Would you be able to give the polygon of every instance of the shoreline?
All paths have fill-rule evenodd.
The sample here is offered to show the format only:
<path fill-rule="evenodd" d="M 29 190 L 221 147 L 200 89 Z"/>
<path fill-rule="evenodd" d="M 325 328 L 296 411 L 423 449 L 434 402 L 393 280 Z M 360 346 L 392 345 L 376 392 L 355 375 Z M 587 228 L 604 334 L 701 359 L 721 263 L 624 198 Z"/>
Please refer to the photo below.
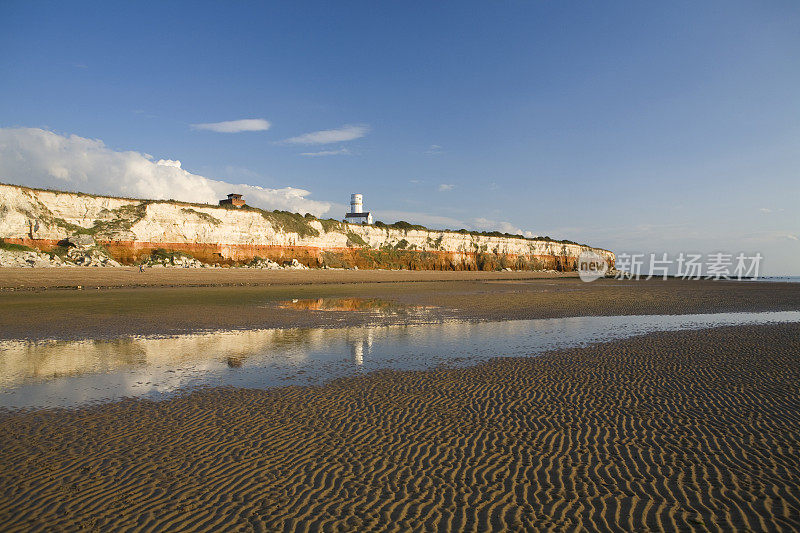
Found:
<path fill-rule="evenodd" d="M 82 408 L 0 412 L 0 445 L 4 450 L 0 472 L 0 521 L 9 530 L 85 527 L 120 528 L 170 523 L 173 528 L 189 527 L 185 517 L 210 527 L 371 529 L 390 522 L 411 530 L 446 524 L 452 529 L 549 527 L 641 529 L 710 527 L 727 529 L 794 528 L 800 521 L 800 474 L 796 445 L 800 438 L 796 414 L 800 404 L 800 323 L 659 333 L 524 358 L 500 358 L 466 368 L 448 368 L 414 372 L 380 371 L 314 386 L 273 389 L 206 389 L 158 402 L 131 400 Z"/>
<path fill-rule="evenodd" d="M 0 292 L 48 290 L 75 290 L 78 285 L 84 290 L 101 289 L 203 287 L 250 286 L 330 284 L 359 283 L 396 283 L 498 280 L 561 279 L 578 279 L 578 272 L 536 271 L 495 271 L 375 270 L 318 269 L 298 270 L 276 270 L 233 267 L 215 269 L 149 268 L 140 273 L 138 267 L 118 267 L 58 267 L 46 268 L 0 267 Z"/>
<path fill-rule="evenodd" d="M 84 290 L 98 290 L 151 288 L 208 287 L 232 287 L 236 286 L 259 287 L 275 285 L 332 285 L 352 283 L 401 283 L 469 281 L 515 281 L 554 279 L 580 279 L 576 271 L 563 272 L 554 270 L 536 271 L 475 271 L 384 269 L 280 269 L 276 270 L 241 267 L 207 268 L 157 268 L 147 267 L 143 273 L 136 267 L 127 266 L 113 267 L 75 267 L 32 268 L 28 267 L 0 267 L 0 292 L 59 290 L 75 290 L 79 286 Z M 666 280 L 621 280 L 626 281 L 681 281 L 701 283 L 800 283 L 800 278 L 778 276 L 761 278 L 757 280 L 687 280 L 671 277 Z"/>
<path fill-rule="evenodd" d="M 501 321 L 505 320 L 615 315 L 683 314 L 744 311 L 783 311 L 800 309 L 800 284 L 667 280 L 635 281 L 599 280 L 587 284 L 574 277 L 533 277 L 527 272 L 509 280 L 506 272 L 491 273 L 362 271 L 325 272 L 324 278 L 313 272 L 285 272 L 283 277 L 264 277 L 265 284 L 255 285 L 125 287 L 109 289 L 0 291 L 0 339 L 101 339 L 142 335 L 166 335 L 219 330 L 313 328 L 335 323 L 339 326 L 380 325 L 393 323 L 399 318 L 356 311 L 319 311 L 304 309 L 281 308 L 277 303 L 289 300 L 375 299 L 408 308 L 425 308 L 429 320 Z M 41 277 L 36 282 L 43 286 L 53 278 Z"/>

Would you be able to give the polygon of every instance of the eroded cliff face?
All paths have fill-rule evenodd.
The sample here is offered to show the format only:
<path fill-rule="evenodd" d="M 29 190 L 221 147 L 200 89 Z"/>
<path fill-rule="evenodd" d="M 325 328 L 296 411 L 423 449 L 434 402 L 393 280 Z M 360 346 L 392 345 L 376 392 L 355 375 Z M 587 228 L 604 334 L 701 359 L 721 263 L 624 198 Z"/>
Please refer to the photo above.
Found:
<path fill-rule="evenodd" d="M 553 241 L 479 235 L 465 233 L 352 225 L 332 220 L 322 220 L 284 212 L 269 212 L 250 208 L 241 209 L 167 201 L 138 200 L 39 190 L 10 185 L 0 185 L 0 236 L 5 242 L 16 243 L 48 251 L 57 250 L 64 240 L 77 234 L 91 235 L 115 260 L 125 264 L 138 263 L 156 251 L 182 252 L 208 264 L 245 264 L 257 258 L 280 262 L 296 260 L 309 267 L 392 268 L 452 270 L 541 269 L 574 270 L 579 252 L 590 249 L 603 256 L 613 265 L 614 254 L 609 251 Z"/>

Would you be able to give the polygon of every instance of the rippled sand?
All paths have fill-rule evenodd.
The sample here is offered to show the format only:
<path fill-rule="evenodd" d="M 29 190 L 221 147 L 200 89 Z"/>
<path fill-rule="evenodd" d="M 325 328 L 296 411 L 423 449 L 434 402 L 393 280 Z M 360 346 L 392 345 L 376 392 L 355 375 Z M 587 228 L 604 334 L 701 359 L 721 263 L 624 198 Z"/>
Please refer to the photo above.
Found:
<path fill-rule="evenodd" d="M 74 411 L 38 411 L 0 414 L 0 524 L 5 531 L 93 528 L 104 530 L 127 528 L 182 530 L 472 530 L 538 528 L 606 530 L 790 530 L 800 528 L 800 324 L 660 334 L 526 359 L 502 359 L 472 368 L 409 373 L 388 372 L 341 380 L 324 387 L 291 388 L 271 391 L 215 389 L 160 403 L 129 401 Z"/>

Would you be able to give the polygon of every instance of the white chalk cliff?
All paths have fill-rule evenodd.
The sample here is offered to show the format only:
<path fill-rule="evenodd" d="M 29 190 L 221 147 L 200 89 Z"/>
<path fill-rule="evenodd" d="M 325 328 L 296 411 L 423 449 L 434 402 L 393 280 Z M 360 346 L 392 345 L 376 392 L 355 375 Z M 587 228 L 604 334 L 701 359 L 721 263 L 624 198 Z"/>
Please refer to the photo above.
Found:
<path fill-rule="evenodd" d="M 296 259 L 307 266 L 357 266 L 361 268 L 426 268 L 449 269 L 544 268 L 573 269 L 577 257 L 583 250 L 593 250 L 613 264 L 613 252 L 567 242 L 451 231 L 357 225 L 281 212 L 271 212 L 248 208 L 241 209 L 201 204 L 119 198 L 33 189 L 19 186 L 0 184 L 0 237 L 7 243 L 16 243 L 46 251 L 56 248 L 68 238 L 77 234 L 89 235 L 116 260 L 125 263 L 134 263 L 156 250 L 181 252 L 205 262 L 228 263 L 245 263 L 257 257 L 278 260 Z"/>

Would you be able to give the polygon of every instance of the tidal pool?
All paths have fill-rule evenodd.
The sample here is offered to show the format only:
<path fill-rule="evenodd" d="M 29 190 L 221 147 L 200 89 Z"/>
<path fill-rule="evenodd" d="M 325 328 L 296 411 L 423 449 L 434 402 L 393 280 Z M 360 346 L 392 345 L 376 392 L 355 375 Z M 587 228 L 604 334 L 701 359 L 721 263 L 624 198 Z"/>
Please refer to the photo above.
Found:
<path fill-rule="evenodd" d="M 375 298 L 364 298 L 351 297 L 347 298 L 311 298 L 280 301 L 275 304 L 278 308 L 308 311 L 337 312 L 359 312 L 377 315 L 398 314 L 407 314 L 426 310 L 428 307 L 418 306 L 407 306 L 386 300 Z"/>
<path fill-rule="evenodd" d="M 374 325 L 340 328 L 274 329 L 211 332 L 159 337 L 127 337 L 114 340 L 50 341 L 0 341 L 0 407 L 11 408 L 39 407 L 70 407 L 131 397 L 159 399 L 199 387 L 220 386 L 267 388 L 289 385 L 320 384 L 331 379 L 379 369 L 427 369 L 442 365 L 458 366 L 472 364 L 500 356 L 534 356 L 549 350 L 573 347 L 660 331 L 695 329 L 729 325 L 744 325 L 800 321 L 800 311 L 779 312 L 580 317 L 492 322 L 447 321 L 406 325 Z"/>

